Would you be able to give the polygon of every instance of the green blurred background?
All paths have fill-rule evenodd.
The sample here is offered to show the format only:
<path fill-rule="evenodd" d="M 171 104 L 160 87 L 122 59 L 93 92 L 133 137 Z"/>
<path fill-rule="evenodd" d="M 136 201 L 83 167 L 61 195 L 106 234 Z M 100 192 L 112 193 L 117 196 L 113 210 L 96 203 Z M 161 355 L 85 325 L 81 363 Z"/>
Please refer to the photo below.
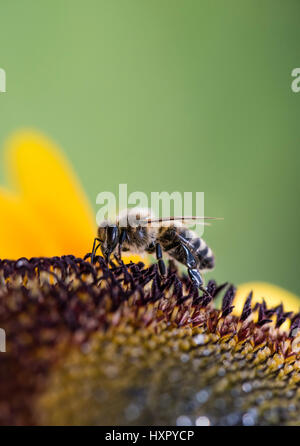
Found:
<path fill-rule="evenodd" d="M 128 183 L 128 191 L 205 191 L 205 214 L 225 217 L 224 222 L 217 222 L 205 231 L 205 237 L 217 255 L 217 266 L 213 275 L 220 281 L 228 280 L 236 283 L 253 280 L 270 281 L 300 294 L 299 265 L 299 179 L 300 95 L 291 91 L 291 70 L 300 66 L 300 0 L 143 0 L 0 0 L 0 66 L 7 72 L 7 93 L 0 95 L 0 143 L 13 131 L 27 125 L 41 130 L 59 143 L 74 166 L 96 212 L 96 194 L 102 190 L 117 192 L 119 183 Z"/>

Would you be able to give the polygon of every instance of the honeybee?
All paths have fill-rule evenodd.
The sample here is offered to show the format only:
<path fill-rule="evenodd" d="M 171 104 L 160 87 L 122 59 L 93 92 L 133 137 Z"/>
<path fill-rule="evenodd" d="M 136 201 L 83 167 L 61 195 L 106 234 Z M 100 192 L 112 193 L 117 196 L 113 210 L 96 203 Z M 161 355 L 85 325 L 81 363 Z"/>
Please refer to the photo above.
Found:
<path fill-rule="evenodd" d="M 106 261 L 109 261 L 110 255 L 118 250 L 118 256 L 121 260 L 121 252 L 128 251 L 137 253 L 146 252 L 150 254 L 155 254 L 157 259 L 159 272 L 163 278 L 166 274 L 166 267 L 163 258 L 163 252 L 180 263 L 186 266 L 190 280 L 199 288 L 203 290 L 203 279 L 200 272 L 213 269 L 214 265 L 214 256 L 211 249 L 202 238 L 201 238 L 193 231 L 184 226 L 184 222 L 200 220 L 202 224 L 207 224 L 203 219 L 218 219 L 213 217 L 176 217 L 156 218 L 150 209 L 144 208 L 139 209 L 134 208 L 126 210 L 119 214 L 115 223 L 104 221 L 98 226 L 98 237 L 95 238 L 92 251 L 91 262 L 93 263 L 96 252 L 100 246 Z"/>

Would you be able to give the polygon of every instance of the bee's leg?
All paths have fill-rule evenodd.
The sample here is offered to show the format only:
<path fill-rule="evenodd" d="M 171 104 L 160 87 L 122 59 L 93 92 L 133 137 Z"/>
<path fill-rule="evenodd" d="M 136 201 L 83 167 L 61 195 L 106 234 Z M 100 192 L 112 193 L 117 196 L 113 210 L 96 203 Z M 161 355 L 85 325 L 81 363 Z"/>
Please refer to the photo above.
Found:
<path fill-rule="evenodd" d="M 158 266 L 160 274 L 163 278 L 166 274 L 166 267 L 164 262 L 162 258 L 162 252 L 161 245 L 158 243 L 157 242 L 155 246 L 156 252 L 156 257 L 158 261 Z"/>
<path fill-rule="evenodd" d="M 96 252 L 101 245 L 101 241 L 100 239 L 96 237 L 94 240 L 92 251 L 91 257 L 91 261 L 92 265 L 94 263 L 94 259 Z M 99 244 L 96 246 L 97 241 L 99 241 Z"/>
<path fill-rule="evenodd" d="M 186 245 L 182 244 L 181 246 L 185 252 L 186 258 L 186 265 L 188 268 L 188 274 L 193 284 L 195 284 L 199 289 L 203 290 L 203 280 L 200 273 L 197 268 L 197 264 L 195 259 L 192 253 L 188 247 Z"/>
<path fill-rule="evenodd" d="M 126 238 L 126 230 L 124 229 L 122 229 L 119 239 L 118 251 L 118 255 L 120 262 L 121 260 L 121 255 L 122 249 L 122 245 Z"/>
<path fill-rule="evenodd" d="M 191 280 L 197 287 L 203 291 L 203 280 L 201 275 L 198 270 L 199 269 L 194 269 L 188 268 L 188 273 Z"/>

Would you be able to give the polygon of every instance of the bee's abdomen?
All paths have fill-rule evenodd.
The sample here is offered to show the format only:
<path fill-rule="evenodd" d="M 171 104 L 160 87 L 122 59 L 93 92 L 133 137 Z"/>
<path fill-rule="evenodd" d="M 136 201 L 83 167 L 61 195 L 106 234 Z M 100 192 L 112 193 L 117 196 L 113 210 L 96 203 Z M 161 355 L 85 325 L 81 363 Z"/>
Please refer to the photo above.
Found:
<path fill-rule="evenodd" d="M 214 268 L 214 257 L 213 253 L 211 249 L 203 239 L 198 236 L 195 232 L 185 228 L 183 228 L 178 231 L 181 236 L 189 242 L 193 249 L 193 253 L 198 261 L 198 267 L 200 270 L 205 269 L 210 269 Z"/>
<path fill-rule="evenodd" d="M 159 237 L 164 250 L 172 257 L 181 263 L 185 264 L 185 253 L 182 247 L 182 243 L 178 238 L 178 234 L 187 241 L 187 246 L 189 246 L 197 262 L 197 265 L 200 270 L 206 269 L 210 269 L 214 268 L 214 256 L 212 250 L 208 246 L 204 240 L 198 236 L 195 232 L 183 227 L 175 227 L 170 228 L 161 228 Z"/>
<path fill-rule="evenodd" d="M 215 265 L 214 256 L 211 249 L 207 246 L 203 251 L 197 251 L 197 253 L 196 253 L 199 260 L 199 268 L 202 269 L 213 269 Z"/>

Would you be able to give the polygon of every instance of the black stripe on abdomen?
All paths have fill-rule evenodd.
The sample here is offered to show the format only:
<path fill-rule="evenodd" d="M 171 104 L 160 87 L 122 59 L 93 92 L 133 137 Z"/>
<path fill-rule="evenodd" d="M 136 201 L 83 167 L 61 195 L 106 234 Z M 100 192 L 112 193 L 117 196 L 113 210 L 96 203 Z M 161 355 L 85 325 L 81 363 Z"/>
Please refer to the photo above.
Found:
<path fill-rule="evenodd" d="M 205 245 L 205 248 L 203 249 L 199 249 L 196 253 L 199 263 L 199 268 L 202 269 L 210 269 L 214 268 L 214 256 L 211 249 L 207 246 L 205 242 L 203 241 Z"/>

